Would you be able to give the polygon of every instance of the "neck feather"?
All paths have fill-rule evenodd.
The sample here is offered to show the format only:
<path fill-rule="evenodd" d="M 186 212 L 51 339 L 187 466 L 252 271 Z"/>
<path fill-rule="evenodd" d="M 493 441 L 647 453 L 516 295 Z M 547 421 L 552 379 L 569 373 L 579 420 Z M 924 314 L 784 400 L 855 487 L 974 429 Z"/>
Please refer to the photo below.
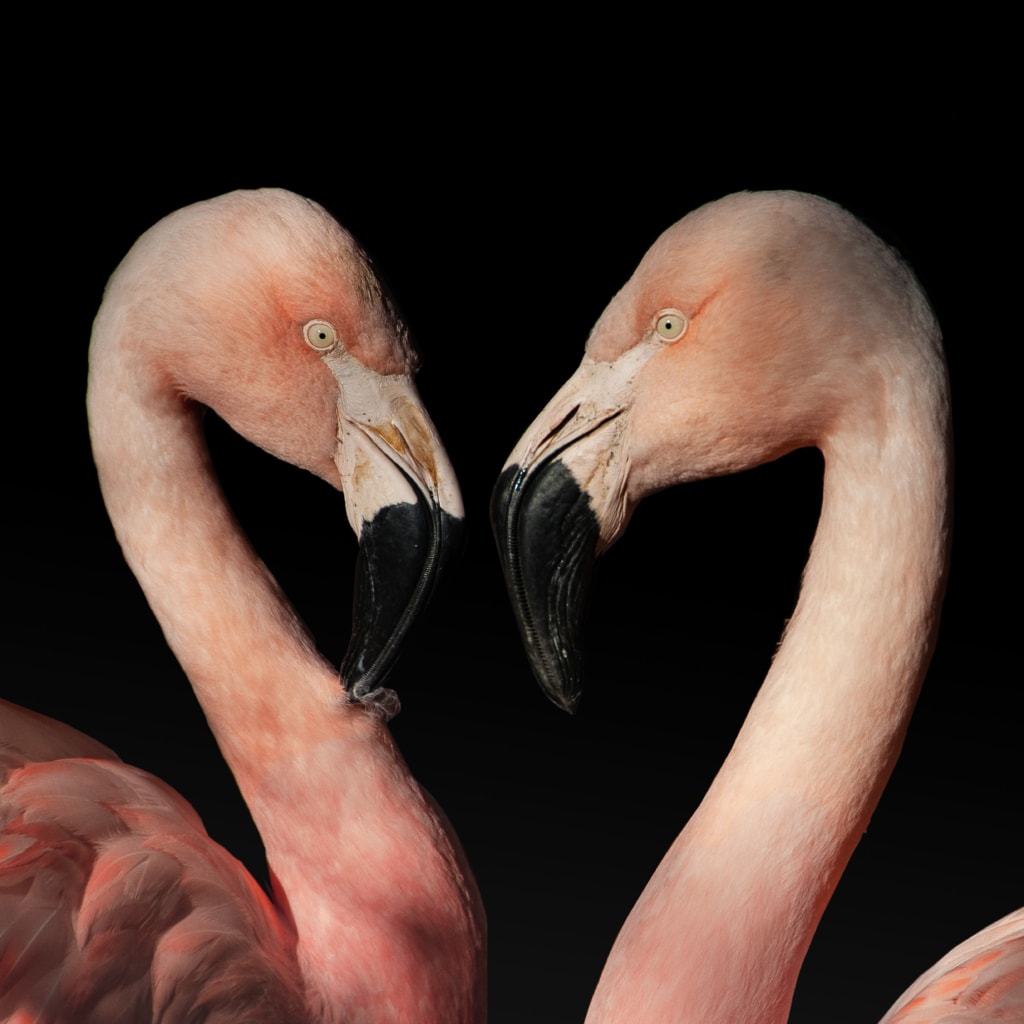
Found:
<path fill-rule="evenodd" d="M 944 370 L 932 361 L 919 378 L 892 380 L 877 415 L 852 427 L 838 422 L 822 444 L 826 465 L 822 513 L 796 609 L 773 664 L 731 752 L 702 803 L 661 864 L 620 933 L 593 1001 L 587 1023 L 618 1021 L 782 1024 L 786 1020 L 799 969 L 815 928 L 893 769 L 933 647 L 946 569 L 949 520 L 948 420 Z M 640 986 L 625 981 L 640 961 L 651 983 Z"/>
<path fill-rule="evenodd" d="M 272 576 L 243 535 L 216 481 L 202 435 L 199 408 L 157 382 L 138 358 L 126 358 L 122 346 L 94 336 L 89 403 L 94 452 L 105 501 L 123 551 L 191 684 L 264 840 L 282 924 L 294 933 L 305 992 L 315 1019 L 396 1022 L 471 1022 L 482 1016 L 482 915 L 471 875 L 445 821 L 412 778 L 384 725 L 357 705 L 347 703 L 335 669 L 324 660 Z"/>

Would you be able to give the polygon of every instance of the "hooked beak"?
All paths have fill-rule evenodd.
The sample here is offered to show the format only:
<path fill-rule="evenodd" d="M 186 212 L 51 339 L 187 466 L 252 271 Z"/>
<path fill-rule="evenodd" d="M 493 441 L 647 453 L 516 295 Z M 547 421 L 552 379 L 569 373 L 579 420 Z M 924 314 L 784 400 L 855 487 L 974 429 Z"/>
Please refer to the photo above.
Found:
<path fill-rule="evenodd" d="M 332 367 L 341 384 L 337 461 L 350 524 L 359 539 L 351 638 L 341 666 L 342 683 L 352 699 L 373 706 L 390 719 L 399 709 L 397 696 L 383 685 L 395 664 L 407 635 L 435 590 L 442 571 L 463 540 L 464 513 L 458 485 L 448 457 L 408 375 L 381 376 L 363 366 L 349 355 L 342 355 Z"/>
<path fill-rule="evenodd" d="M 491 499 L 491 521 L 513 610 L 531 669 L 545 694 L 566 711 L 573 714 L 582 691 L 582 628 L 587 596 L 594 573 L 599 527 L 589 498 L 556 456 L 536 466 L 508 465 L 500 476 Z"/>
<path fill-rule="evenodd" d="M 583 672 L 583 622 L 597 558 L 623 532 L 630 511 L 627 495 L 629 412 L 640 362 L 632 357 L 608 364 L 584 358 L 584 362 L 522 437 L 505 466 L 492 495 L 491 519 L 512 607 L 530 665 L 544 693 L 557 705 L 573 714 L 581 697 Z"/>

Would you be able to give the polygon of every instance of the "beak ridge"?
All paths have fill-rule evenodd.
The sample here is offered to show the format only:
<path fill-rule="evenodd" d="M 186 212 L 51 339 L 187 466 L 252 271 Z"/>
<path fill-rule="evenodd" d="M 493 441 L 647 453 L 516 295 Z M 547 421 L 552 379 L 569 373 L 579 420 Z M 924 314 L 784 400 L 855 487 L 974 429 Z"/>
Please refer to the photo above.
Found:
<path fill-rule="evenodd" d="M 582 692 L 583 652 L 583 624 L 587 597 L 593 576 L 600 528 L 589 498 L 560 460 L 551 458 L 531 471 L 512 463 L 504 470 L 492 495 L 491 514 L 493 528 L 515 616 L 529 663 L 543 691 L 554 703 L 573 714 Z"/>

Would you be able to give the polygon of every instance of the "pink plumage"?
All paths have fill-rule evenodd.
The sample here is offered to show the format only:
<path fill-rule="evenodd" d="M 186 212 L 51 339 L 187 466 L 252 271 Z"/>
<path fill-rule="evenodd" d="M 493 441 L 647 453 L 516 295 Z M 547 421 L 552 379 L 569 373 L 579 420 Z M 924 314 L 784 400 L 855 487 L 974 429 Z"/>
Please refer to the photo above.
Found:
<path fill-rule="evenodd" d="M 953 949 L 916 981 L 896 1002 L 880 1024 L 1018 1024 L 1024 1020 L 1024 907 L 995 922 Z"/>
<path fill-rule="evenodd" d="M 210 839 L 191 806 L 157 778 L 120 762 L 111 751 L 67 727 L 8 704 L 2 704 L 4 735 L 17 738 L 3 743 L 0 809 L 4 826 L 0 856 L 0 918 L 3 922 L 0 1008 L 31 1007 L 34 1020 L 131 1022 L 178 1019 L 275 1021 L 301 1019 L 302 1005 L 295 1000 L 293 944 L 267 897 L 234 857 Z"/>
<path fill-rule="evenodd" d="M 167 786 L 75 730 L 9 704 L 0 705 L 0 1021 L 63 1024 L 285 1021 L 474 1024 L 484 1017 L 485 923 L 472 875 L 451 827 L 411 776 L 384 723 L 398 701 L 383 684 L 405 631 L 429 593 L 463 511 L 455 476 L 412 382 L 416 361 L 404 326 L 355 241 L 318 205 L 285 191 L 236 192 L 177 211 L 142 236 L 112 277 L 95 322 L 90 353 L 89 424 L 101 487 L 120 544 L 193 688 L 263 838 L 274 887 L 269 898 L 235 858 L 211 840 L 191 807 Z M 200 427 L 203 406 L 213 407 L 244 436 L 345 491 L 347 515 L 365 553 L 354 634 L 344 679 L 322 658 L 297 615 L 238 527 L 214 476 Z M 325 545 L 342 535 L 335 524 L 322 524 Z"/>
<path fill-rule="evenodd" d="M 947 564 L 951 516 L 949 391 L 938 326 L 918 283 L 899 257 L 846 211 L 818 197 L 789 192 L 734 194 L 691 213 L 660 236 L 592 329 L 581 365 L 523 436 L 507 462 L 492 505 L 499 546 L 526 650 L 542 687 L 555 702 L 572 711 L 580 697 L 581 598 L 595 558 L 620 536 L 643 497 L 675 484 L 748 469 L 804 446 L 819 446 L 826 461 L 822 512 L 797 604 L 773 663 L 719 774 L 623 923 L 591 1002 L 587 1024 L 781 1024 L 787 1019 L 799 971 L 816 927 L 895 765 L 936 638 Z M 969 944 L 887 1021 L 1022 1019 L 1021 910 L 982 935 L 983 955 Z M 672 542 L 701 544 L 681 529 Z"/>

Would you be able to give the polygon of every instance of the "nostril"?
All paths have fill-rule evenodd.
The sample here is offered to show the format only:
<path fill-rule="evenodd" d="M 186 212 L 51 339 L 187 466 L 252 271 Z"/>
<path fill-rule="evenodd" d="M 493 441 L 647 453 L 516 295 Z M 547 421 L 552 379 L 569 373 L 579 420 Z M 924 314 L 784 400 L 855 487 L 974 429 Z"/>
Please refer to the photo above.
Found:
<path fill-rule="evenodd" d="M 543 443 L 545 443 L 554 437 L 575 417 L 580 407 L 578 403 L 566 415 L 545 437 Z"/>

